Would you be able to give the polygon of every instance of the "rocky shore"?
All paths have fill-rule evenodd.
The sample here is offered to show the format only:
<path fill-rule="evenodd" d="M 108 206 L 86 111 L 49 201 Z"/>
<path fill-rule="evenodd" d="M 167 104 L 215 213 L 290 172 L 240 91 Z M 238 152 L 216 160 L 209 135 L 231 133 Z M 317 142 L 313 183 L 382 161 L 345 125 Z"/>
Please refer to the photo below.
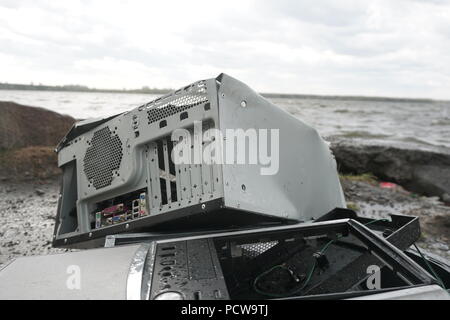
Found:
<path fill-rule="evenodd" d="M 60 171 L 57 166 L 57 157 L 54 151 L 55 147 L 76 120 L 69 116 L 62 115 L 45 109 L 25 106 L 11 102 L 0 102 L 0 179 L 15 181 L 22 181 L 27 180 L 32 181 L 59 177 Z"/>
<path fill-rule="evenodd" d="M 56 213 L 57 199 L 59 188 L 58 184 L 56 180 L 44 181 L 34 184 L 19 182 L 0 182 L 0 228 L 0 265 L 5 263 L 11 259 L 16 257 L 32 255 L 40 255 L 58 252 L 63 252 L 64 250 L 52 248 L 51 244 Z"/>
<path fill-rule="evenodd" d="M 341 176 L 341 181 L 347 203 L 347 207 L 359 213 L 359 215 L 377 219 L 388 218 L 390 214 L 401 214 L 420 217 L 421 232 L 421 237 L 417 244 L 428 251 L 450 260 L 450 207 L 444 203 L 437 197 L 428 197 L 409 192 L 397 185 L 385 187 L 383 183 L 375 179 L 359 178 L 362 176 Z"/>
<path fill-rule="evenodd" d="M 338 170 L 342 173 L 358 174 L 370 173 L 383 180 L 397 183 L 409 191 L 428 196 L 437 196 L 445 202 L 450 203 L 450 150 L 442 149 L 436 150 L 410 149 L 403 147 L 388 146 L 354 143 L 351 141 L 341 141 L 332 143 L 331 147 L 338 164 Z"/>
<path fill-rule="evenodd" d="M 33 146 L 56 146 L 65 133 L 66 133 L 75 121 L 74 118 L 41 108 L 21 105 L 13 102 L 4 102 L 0 101 L 0 150 L 9 150 Z"/>

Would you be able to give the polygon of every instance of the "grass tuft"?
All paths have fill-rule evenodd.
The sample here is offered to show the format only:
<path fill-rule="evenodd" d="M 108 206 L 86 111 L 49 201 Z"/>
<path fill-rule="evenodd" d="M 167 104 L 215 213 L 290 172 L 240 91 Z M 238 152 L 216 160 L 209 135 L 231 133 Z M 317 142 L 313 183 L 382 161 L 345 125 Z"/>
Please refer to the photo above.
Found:
<path fill-rule="evenodd" d="M 353 175 L 341 174 L 340 177 L 341 180 L 347 180 L 355 182 L 364 182 L 372 184 L 374 184 L 374 185 L 378 183 L 378 180 L 376 176 L 375 176 L 371 173 L 363 173 L 365 174 Z"/>

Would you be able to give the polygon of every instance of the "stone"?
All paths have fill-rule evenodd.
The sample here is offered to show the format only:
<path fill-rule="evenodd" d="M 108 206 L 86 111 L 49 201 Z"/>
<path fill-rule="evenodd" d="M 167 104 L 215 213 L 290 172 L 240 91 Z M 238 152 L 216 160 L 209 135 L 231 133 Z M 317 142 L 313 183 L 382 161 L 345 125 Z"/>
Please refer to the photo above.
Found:
<path fill-rule="evenodd" d="M 446 193 L 445 192 L 442 196 L 442 198 L 443 202 L 448 203 L 450 203 L 450 194 Z"/>
<path fill-rule="evenodd" d="M 372 173 L 380 179 L 384 181 L 394 182 L 406 188 L 407 190 L 428 196 L 437 196 L 444 200 L 444 194 L 450 195 L 450 152 L 442 151 L 442 152 L 403 148 L 388 146 L 357 144 L 340 141 L 331 144 L 331 148 L 337 162 L 338 166 L 340 172 L 346 174 L 357 174 Z"/>
<path fill-rule="evenodd" d="M 450 248 L 446 245 L 441 243 L 435 243 L 430 246 L 431 248 L 443 251 L 448 251 L 449 249 Z"/>

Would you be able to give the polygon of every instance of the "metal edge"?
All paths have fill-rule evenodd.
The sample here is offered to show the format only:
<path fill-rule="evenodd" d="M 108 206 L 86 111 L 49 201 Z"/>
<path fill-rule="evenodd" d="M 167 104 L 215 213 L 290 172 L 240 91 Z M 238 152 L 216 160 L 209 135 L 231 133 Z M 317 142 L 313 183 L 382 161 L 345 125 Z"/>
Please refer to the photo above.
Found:
<path fill-rule="evenodd" d="M 174 218 L 183 218 L 197 214 L 205 213 L 205 211 L 211 213 L 215 210 L 223 207 L 223 198 L 221 197 L 194 205 L 190 207 L 179 208 L 156 215 L 151 215 L 135 220 L 133 220 L 106 227 L 101 229 L 93 229 L 89 232 L 72 235 L 63 234 L 58 236 L 53 242 L 53 247 L 60 248 L 69 247 L 72 245 L 76 246 L 96 239 L 100 241 L 104 241 L 103 238 L 112 234 L 127 233 L 134 230 L 138 230 L 141 228 L 148 228 L 156 226 L 160 223 L 167 222 Z M 207 205 L 207 210 L 202 209 L 203 204 Z"/>
<path fill-rule="evenodd" d="M 367 227 L 355 220 L 350 219 L 348 222 L 350 226 L 354 231 L 355 236 L 369 245 L 369 249 L 373 255 L 384 262 L 385 265 L 399 274 L 405 274 L 407 277 L 407 281 L 410 285 L 419 284 L 431 285 L 436 283 L 435 279 L 429 276 L 429 273 L 405 254 L 404 252 L 388 241 L 374 233 Z M 389 259 L 394 263 L 392 265 L 386 262 L 385 258 Z M 402 273 L 398 273 L 399 270 Z"/>
<path fill-rule="evenodd" d="M 151 242 L 150 245 L 149 254 L 147 254 L 146 262 L 145 264 L 145 268 L 147 272 L 144 272 L 142 280 L 141 294 L 141 298 L 144 300 L 149 300 L 151 295 L 152 284 L 155 259 L 157 244 L 157 242 Z"/>
<path fill-rule="evenodd" d="M 1 266 L 0 267 L 0 272 L 2 272 L 4 270 L 16 260 L 16 258 L 13 258 L 11 259 L 6 262 Z"/>
<path fill-rule="evenodd" d="M 151 245 L 150 243 L 142 243 L 136 251 L 134 256 L 131 262 L 127 279 L 126 292 L 126 300 L 141 300 L 141 293 L 143 272 L 147 255 Z"/>

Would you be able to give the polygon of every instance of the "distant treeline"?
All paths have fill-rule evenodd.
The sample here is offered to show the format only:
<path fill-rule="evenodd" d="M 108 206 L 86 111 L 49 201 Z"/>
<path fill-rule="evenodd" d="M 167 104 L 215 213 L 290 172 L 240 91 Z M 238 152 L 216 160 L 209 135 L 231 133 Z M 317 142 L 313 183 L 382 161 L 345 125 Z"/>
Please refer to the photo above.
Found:
<path fill-rule="evenodd" d="M 164 94 L 172 91 L 172 89 L 166 88 L 162 89 L 156 88 L 150 88 L 146 86 L 139 89 L 134 89 L 130 90 L 124 89 L 120 90 L 112 89 L 102 89 L 90 88 L 86 86 L 78 85 L 73 85 L 53 86 L 38 84 L 39 85 L 31 84 L 28 85 L 24 84 L 18 84 L 0 83 L 0 90 L 24 90 L 47 91 L 54 91 L 77 92 L 91 92 L 114 93 L 133 93 L 156 94 Z"/>
<path fill-rule="evenodd" d="M 0 90 L 24 90 L 47 91 L 85 92 L 117 93 L 131 93 L 154 94 L 165 94 L 174 90 L 167 88 L 162 89 L 156 88 L 150 88 L 145 86 L 140 89 L 133 89 L 129 90 L 125 89 L 102 89 L 90 88 L 86 86 L 78 85 L 51 86 L 39 84 L 38 85 L 32 84 L 27 85 L 25 84 L 18 84 L 0 83 Z M 343 96 L 321 95 L 295 94 L 261 93 L 265 98 L 314 99 L 339 100 L 379 101 L 384 102 L 432 102 L 437 101 L 430 99 L 408 98 L 373 97 L 365 96 Z"/>

